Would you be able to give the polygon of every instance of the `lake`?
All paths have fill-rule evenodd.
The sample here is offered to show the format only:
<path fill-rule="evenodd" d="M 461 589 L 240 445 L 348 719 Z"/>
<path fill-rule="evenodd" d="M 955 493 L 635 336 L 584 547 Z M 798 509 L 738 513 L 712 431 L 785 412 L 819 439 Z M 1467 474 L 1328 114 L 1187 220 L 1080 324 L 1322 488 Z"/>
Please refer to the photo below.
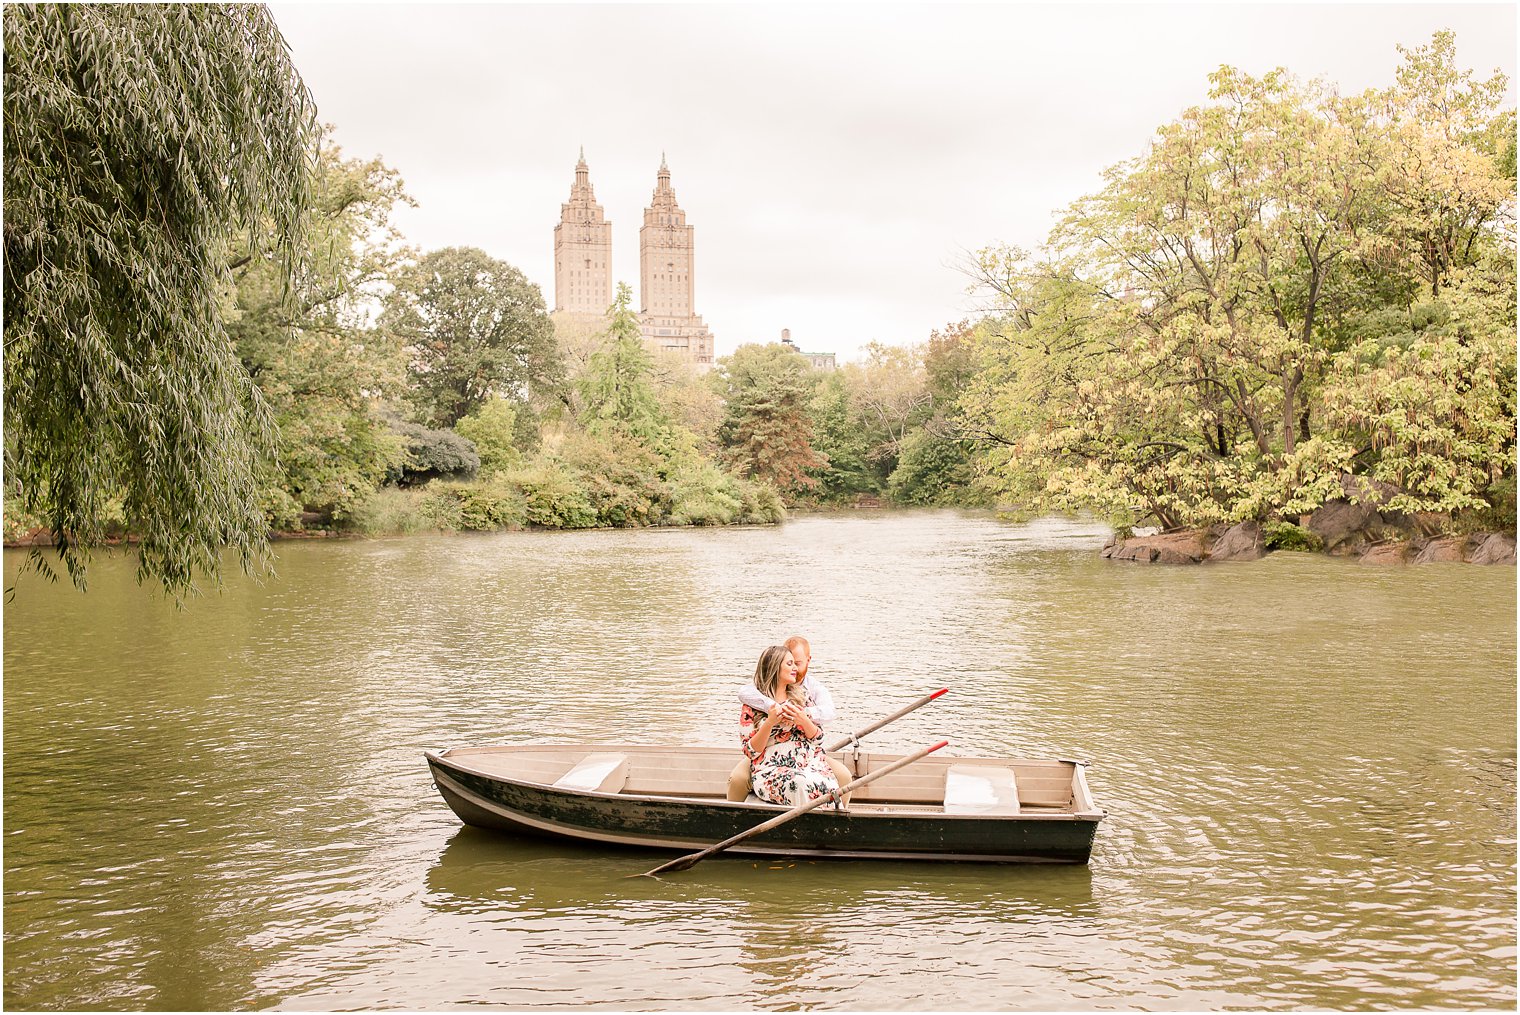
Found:
<path fill-rule="evenodd" d="M 730 1008 L 952 1009 L 1511 1008 L 1516 1004 L 1516 569 L 1462 565 L 1379 568 L 1316 555 L 1277 554 L 1257 563 L 1168 568 L 1100 561 L 1105 527 L 1061 519 L 1014 525 L 977 512 L 930 511 L 801 516 L 779 527 L 434 536 L 277 543 L 277 575 L 257 582 L 239 575 L 181 609 L 134 581 L 130 554 L 97 555 L 86 594 L 17 571 L 25 553 L 6 551 L 4 626 L 4 1006 L 11 1009 Z M 941 685 L 952 693 L 868 738 L 873 749 L 905 752 L 947 736 L 951 753 L 1084 758 L 1095 799 L 1107 811 L 1089 867 L 716 858 L 665 880 L 625 879 L 665 857 L 497 836 L 462 826 L 433 789 L 421 752 L 432 746 L 598 741 L 737 746 L 735 688 L 749 677 L 762 647 L 802 633 L 850 731 Z"/>

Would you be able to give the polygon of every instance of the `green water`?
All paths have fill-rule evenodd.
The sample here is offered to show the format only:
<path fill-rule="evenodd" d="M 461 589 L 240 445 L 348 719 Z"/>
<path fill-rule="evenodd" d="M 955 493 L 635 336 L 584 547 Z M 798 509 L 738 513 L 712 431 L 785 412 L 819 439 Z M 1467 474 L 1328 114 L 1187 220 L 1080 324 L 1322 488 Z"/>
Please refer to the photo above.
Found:
<path fill-rule="evenodd" d="M 613 1008 L 1120 1009 L 1511 1007 L 1515 1006 L 1516 570 L 1454 565 L 1380 569 L 1316 556 L 1280 555 L 1252 564 L 1163 569 L 1099 561 L 1103 529 L 1060 521 L 1011 526 L 977 514 L 930 512 L 804 517 L 779 528 L 510 534 L 279 545 L 278 578 L 236 581 L 180 611 L 133 583 L 129 557 L 97 558 L 87 595 L 16 572 L 22 555 L 6 552 L 4 628 L 4 1006 L 11 1009 Z M 879 750 L 908 750 L 947 736 L 953 752 L 1085 758 L 1104 821 L 1090 868 L 716 859 L 662 882 L 625 878 L 657 857 L 509 839 L 462 827 L 433 790 L 420 752 L 435 745 L 572 741 L 729 744 L 735 740 L 735 687 L 764 646 L 794 632 L 812 638 L 815 670 L 836 696 L 842 733 L 944 683 L 953 693 L 872 737 Z"/>

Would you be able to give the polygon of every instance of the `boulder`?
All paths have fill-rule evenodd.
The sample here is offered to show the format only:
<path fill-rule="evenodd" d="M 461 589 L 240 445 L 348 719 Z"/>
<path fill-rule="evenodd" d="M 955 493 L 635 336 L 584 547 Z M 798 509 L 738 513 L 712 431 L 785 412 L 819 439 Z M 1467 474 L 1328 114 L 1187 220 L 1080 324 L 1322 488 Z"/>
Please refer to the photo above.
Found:
<path fill-rule="evenodd" d="M 1449 529 L 1451 525 L 1451 514 L 1440 512 L 1417 512 L 1410 515 L 1398 516 L 1408 520 L 1409 525 L 1418 535 L 1426 537 L 1434 537 Z"/>
<path fill-rule="evenodd" d="M 1468 561 L 1474 564 L 1516 566 L 1516 538 L 1506 533 L 1477 534 L 1474 538 L 1474 548 Z"/>
<path fill-rule="evenodd" d="M 1322 539 L 1326 551 L 1334 553 L 1342 544 L 1351 543 L 1355 549 L 1361 549 L 1356 544 L 1365 528 L 1377 518 L 1377 511 L 1372 505 L 1364 503 L 1353 504 L 1343 499 L 1336 499 L 1327 502 L 1310 515 L 1306 527 Z"/>
<path fill-rule="evenodd" d="M 1240 523 L 1225 530 L 1216 540 L 1209 549 L 1207 561 L 1255 560 L 1267 554 L 1264 535 L 1259 524 L 1253 521 Z"/>
<path fill-rule="evenodd" d="M 1359 560 L 1364 564 L 1402 564 L 1407 563 L 1411 546 L 1409 542 L 1391 542 L 1379 544 L 1369 547 Z"/>
<path fill-rule="evenodd" d="M 1112 543 L 1104 547 L 1101 556 L 1107 559 L 1133 561 L 1143 563 L 1178 564 L 1198 564 L 1205 557 L 1204 534 L 1198 531 L 1181 531 L 1133 538 Z"/>
<path fill-rule="evenodd" d="M 1426 543 L 1414 560 L 1415 564 L 1463 562 L 1466 537 L 1457 537 L 1445 537 L 1433 539 Z"/>

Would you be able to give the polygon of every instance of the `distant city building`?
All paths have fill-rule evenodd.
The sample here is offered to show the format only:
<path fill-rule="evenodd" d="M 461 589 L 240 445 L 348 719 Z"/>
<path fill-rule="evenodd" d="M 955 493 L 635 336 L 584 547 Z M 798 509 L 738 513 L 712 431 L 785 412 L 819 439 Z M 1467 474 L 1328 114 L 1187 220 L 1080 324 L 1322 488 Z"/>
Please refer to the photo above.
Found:
<path fill-rule="evenodd" d="M 602 206 L 596 203 L 587 165 L 582 148 L 569 201 L 562 204 L 561 220 L 554 230 L 555 292 L 555 311 L 580 316 L 603 317 L 612 303 L 611 222 L 605 219 Z"/>
<path fill-rule="evenodd" d="M 640 236 L 640 328 L 645 341 L 652 348 L 676 353 L 703 370 L 713 366 L 714 339 L 701 317 L 694 312 L 694 232 L 678 204 L 670 182 L 670 172 L 663 155 L 650 208 L 645 209 Z M 603 317 L 613 300 L 611 223 L 604 218 L 602 207 L 595 202 L 582 149 L 569 202 L 562 204 L 561 221 L 555 228 L 555 310 L 582 319 Z"/>
<path fill-rule="evenodd" d="M 642 332 L 647 343 L 661 349 L 679 353 L 703 370 L 713 365 L 713 337 L 700 317 L 694 311 L 694 228 L 686 223 L 685 213 L 679 206 L 670 183 L 670 172 L 662 155 L 651 206 L 644 211 L 644 223 L 640 230 L 641 295 L 643 306 L 640 316 Z"/>
<path fill-rule="evenodd" d="M 836 354 L 831 352 L 806 352 L 800 349 L 791 339 L 789 329 L 782 329 L 780 342 L 807 359 L 813 369 L 826 371 L 836 369 Z"/>

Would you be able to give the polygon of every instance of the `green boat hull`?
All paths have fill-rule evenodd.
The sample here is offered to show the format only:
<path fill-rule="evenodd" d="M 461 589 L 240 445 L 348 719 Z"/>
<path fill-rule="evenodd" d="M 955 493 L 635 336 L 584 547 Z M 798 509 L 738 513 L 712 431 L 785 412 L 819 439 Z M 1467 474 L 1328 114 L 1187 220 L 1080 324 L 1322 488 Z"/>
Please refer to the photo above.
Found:
<path fill-rule="evenodd" d="M 486 775 L 453 764 L 433 751 L 426 754 L 435 784 L 450 807 L 468 825 L 520 834 L 596 842 L 629 847 L 696 851 L 748 829 L 786 809 L 775 805 L 613 793 L 586 792 Z M 1088 863 L 1100 816 L 1066 814 L 975 815 L 836 809 L 826 805 L 734 847 L 731 852 L 756 855 L 1003 862 Z"/>

